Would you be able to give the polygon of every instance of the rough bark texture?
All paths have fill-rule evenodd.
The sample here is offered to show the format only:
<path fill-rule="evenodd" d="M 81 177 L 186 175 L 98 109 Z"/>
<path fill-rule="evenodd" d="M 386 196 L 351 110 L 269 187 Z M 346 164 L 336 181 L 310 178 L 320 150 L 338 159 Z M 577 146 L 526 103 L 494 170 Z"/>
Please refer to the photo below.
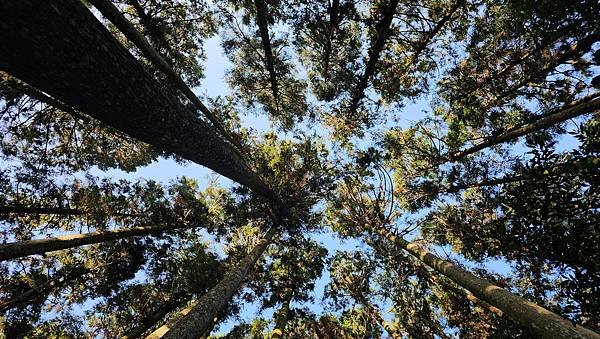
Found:
<path fill-rule="evenodd" d="M 30 240 L 3 244 L 0 244 L 0 261 L 9 260 L 35 254 L 43 254 L 47 252 L 76 247 L 85 245 L 138 236 L 160 233 L 167 230 L 188 227 L 186 226 L 151 226 L 147 227 L 137 227 L 129 228 L 72 235 L 41 239 Z"/>
<path fill-rule="evenodd" d="M 372 43 L 368 53 L 368 57 L 363 74 L 358 80 L 358 82 L 353 92 L 348 111 L 350 116 L 355 115 L 356 111 L 365 95 L 365 91 L 371 78 L 376 73 L 376 66 L 384 47 L 388 37 L 391 25 L 399 0 L 390 0 L 384 11 L 384 15 L 381 21 L 378 22 L 376 26 L 376 38 Z"/>
<path fill-rule="evenodd" d="M 514 140 L 520 137 L 536 131 L 541 130 L 570 119 L 600 110 L 600 99 L 597 93 L 575 102 L 567 107 L 546 115 L 528 124 L 512 128 L 501 134 L 490 138 L 483 142 L 466 149 L 450 155 L 446 161 L 452 162 L 479 151 L 505 142 Z"/>
<path fill-rule="evenodd" d="M 219 120 L 200 100 L 173 69 L 150 44 L 142 34 L 135 29 L 135 28 L 109 0 L 91 0 L 92 4 L 111 22 L 124 34 L 127 39 L 134 43 L 143 54 L 147 58 L 152 62 L 155 67 L 159 69 L 180 92 L 200 111 L 205 115 L 222 136 L 239 149 L 243 149 L 241 144 L 227 132 Z M 129 1 L 131 2 L 143 21 L 147 21 L 150 25 L 150 20 L 145 14 L 137 1 Z M 162 43 L 166 44 L 166 40 Z"/>
<path fill-rule="evenodd" d="M 556 314 L 534 303 L 528 301 L 486 281 L 455 265 L 434 255 L 417 244 L 409 242 L 382 228 L 378 228 L 378 233 L 407 251 L 412 255 L 470 292 L 476 297 L 499 309 L 509 317 L 530 328 L 543 338 L 600 338 L 600 335 L 584 327 L 576 325 Z"/>
<path fill-rule="evenodd" d="M 252 172 L 234 150 L 221 139 L 172 93 L 163 88 L 124 47 L 119 44 L 109 32 L 79 0 L 50 1 L 46 0 L 27 0 L 17 1 L 1 0 L 0 8 L 0 68 L 65 103 L 133 137 L 164 151 L 176 154 L 184 158 L 205 166 L 269 198 L 274 199 L 272 192 L 258 176 Z"/>
<path fill-rule="evenodd" d="M 223 279 L 205 295 L 199 299 L 197 303 L 181 311 L 167 324 L 159 328 L 147 337 L 147 339 L 162 338 L 175 338 L 180 339 L 187 338 L 192 339 L 197 338 L 203 334 L 210 325 L 213 319 L 225 308 L 230 300 L 239 288 L 248 273 L 270 243 L 276 231 L 276 228 L 271 228 L 246 257 L 245 257 L 225 275 Z"/>

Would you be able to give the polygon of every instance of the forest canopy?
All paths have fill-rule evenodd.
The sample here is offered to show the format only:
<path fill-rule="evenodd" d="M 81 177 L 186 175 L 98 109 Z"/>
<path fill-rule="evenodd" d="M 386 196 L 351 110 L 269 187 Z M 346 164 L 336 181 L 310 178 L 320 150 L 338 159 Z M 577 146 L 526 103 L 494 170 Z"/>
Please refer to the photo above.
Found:
<path fill-rule="evenodd" d="M 0 338 L 600 338 L 600 2 L 595 0 L 562 1 L 420 0 L 241 0 L 0 0 Z M 171 164 L 167 181 L 138 175 L 151 165 Z M 185 176 L 177 171 L 193 164 L 212 170 L 215 176 Z M 221 80 L 206 77 L 214 64 L 223 65 Z M 207 94 L 216 87 L 224 89 L 222 95 Z"/>

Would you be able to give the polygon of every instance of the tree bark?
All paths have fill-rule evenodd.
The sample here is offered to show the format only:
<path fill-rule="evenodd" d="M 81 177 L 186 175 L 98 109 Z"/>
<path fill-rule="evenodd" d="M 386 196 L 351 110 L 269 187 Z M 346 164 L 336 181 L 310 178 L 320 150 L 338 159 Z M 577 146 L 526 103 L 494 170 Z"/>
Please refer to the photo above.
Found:
<path fill-rule="evenodd" d="M 187 226 L 149 226 L 145 227 L 137 227 L 95 232 L 41 239 L 29 240 L 4 244 L 0 244 L 0 262 L 35 254 L 43 254 L 47 252 L 77 247 L 85 245 L 99 243 L 136 236 L 141 236 L 159 233 L 169 230 L 189 227 Z"/>
<path fill-rule="evenodd" d="M 69 105 L 132 137 L 147 143 L 161 150 L 172 153 L 207 167 L 239 183 L 272 200 L 276 199 L 266 184 L 253 172 L 228 144 L 221 139 L 171 92 L 162 87 L 143 67 L 111 34 L 79 0 L 52 1 L 46 0 L 29 0 L 15 1 L 1 0 L 0 8 L 0 68 Z"/>
<path fill-rule="evenodd" d="M 600 335 L 584 327 L 576 325 L 556 314 L 534 303 L 528 301 L 486 281 L 463 269 L 449 262 L 438 257 L 414 243 L 409 242 L 393 234 L 384 228 L 376 228 L 377 233 L 405 250 L 415 257 L 464 288 L 478 298 L 497 308 L 509 317 L 530 328 L 544 338 L 600 338 Z"/>
<path fill-rule="evenodd" d="M 226 139 L 240 150 L 243 150 L 241 143 L 225 130 L 219 119 L 205 106 L 175 71 L 150 44 L 146 39 L 124 16 L 109 0 L 91 0 L 91 3 L 111 22 L 124 34 L 127 39 L 134 43 L 137 48 L 142 52 L 145 57 L 151 61 L 156 68 L 160 70 L 179 91 L 200 111 L 208 118 L 211 123 L 219 132 Z M 140 17 L 148 26 L 152 23 L 136 0 L 130 1 Z M 166 40 L 162 43 L 166 44 Z M 149 31 L 154 31 L 150 28 Z"/>
<path fill-rule="evenodd" d="M 492 178 L 474 183 L 457 184 L 446 187 L 439 191 L 439 193 L 453 193 L 470 188 L 477 188 L 491 186 L 529 180 L 536 178 L 540 179 L 548 176 L 561 174 L 569 171 L 574 168 L 588 166 L 600 166 L 600 157 L 585 157 L 587 158 L 576 159 L 568 161 L 549 167 L 538 168 L 531 171 L 520 174 L 514 174 L 496 178 Z"/>
<path fill-rule="evenodd" d="M 371 78 L 374 74 L 376 70 L 376 66 L 384 47 L 388 37 L 392 22 L 399 0 L 390 0 L 384 11 L 384 15 L 381 21 L 377 23 L 376 28 L 377 31 L 376 38 L 372 43 L 368 53 L 368 59 L 362 76 L 360 77 L 351 97 L 348 113 L 350 117 L 355 116 L 361 101 L 365 95 L 365 91 Z"/>
<path fill-rule="evenodd" d="M 289 297 L 286 296 L 285 300 L 283 300 L 282 305 L 277 314 L 275 320 L 275 326 L 273 330 L 271 338 L 274 339 L 278 339 L 283 337 L 288 320 L 289 316 L 290 302 L 291 296 Z"/>
<path fill-rule="evenodd" d="M 543 116 L 536 120 L 528 124 L 514 127 L 503 133 L 493 137 L 491 137 L 484 141 L 462 151 L 456 152 L 450 155 L 441 163 L 448 162 L 453 162 L 484 149 L 506 142 L 514 140 L 530 133 L 544 129 L 567 120 L 600 110 L 600 101 L 599 94 L 595 93 L 551 113 Z"/>
<path fill-rule="evenodd" d="M 193 305 L 181 311 L 168 323 L 159 328 L 147 337 L 147 339 L 164 338 L 187 338 L 191 339 L 196 338 L 203 334 L 210 325 L 212 321 L 227 305 L 230 300 L 240 287 L 244 279 L 248 273 L 253 267 L 264 251 L 271 242 L 276 231 L 276 227 L 272 227 L 250 252 L 234 267 L 229 271 L 219 283 Z"/>
<path fill-rule="evenodd" d="M 63 287 L 68 283 L 82 276 L 87 273 L 91 272 L 91 270 L 84 267 L 77 267 L 63 276 L 52 278 L 48 281 L 32 288 L 29 290 L 10 300 L 0 302 L 0 312 L 4 312 L 20 304 L 25 304 L 30 302 L 34 298 L 43 293 L 50 293 L 53 289 Z"/>
<path fill-rule="evenodd" d="M 269 75 L 271 89 L 275 102 L 279 102 L 279 93 L 274 63 L 274 57 L 271 46 L 268 25 L 268 10 L 264 0 L 254 0 L 256 12 L 256 23 L 259 28 L 263 50 L 265 54 L 264 63 Z"/>
<path fill-rule="evenodd" d="M 84 210 L 75 208 L 59 207 L 48 207 L 26 206 L 14 205 L 8 206 L 3 204 L 0 208 L 0 215 L 5 214 L 17 214 L 21 215 L 28 214 L 61 215 L 67 216 L 86 215 L 91 215 L 97 212 L 92 210 L 88 211 Z M 141 214 L 119 213 L 113 213 L 106 216 L 113 217 L 139 217 Z"/>
<path fill-rule="evenodd" d="M 119 339 L 135 339 L 141 337 L 141 335 L 163 319 L 166 315 L 180 307 L 185 304 L 185 299 L 181 298 L 184 296 L 176 296 L 173 301 L 169 302 L 162 306 L 160 310 L 154 313 L 145 319 L 139 326 L 125 334 Z"/>

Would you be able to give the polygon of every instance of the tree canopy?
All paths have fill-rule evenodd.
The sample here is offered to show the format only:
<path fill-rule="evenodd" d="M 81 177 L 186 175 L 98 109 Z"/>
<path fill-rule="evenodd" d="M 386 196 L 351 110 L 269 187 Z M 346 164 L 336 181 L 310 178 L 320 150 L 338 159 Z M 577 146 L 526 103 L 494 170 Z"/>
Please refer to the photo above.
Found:
<path fill-rule="evenodd" d="M 219 1 L 197 0 L 0 0 L 0 338 L 600 338 L 600 5 L 599 1 L 383 0 L 235 0 Z M 206 167 L 222 177 L 185 176 L 176 171 L 191 163 Z M 170 162 L 167 182 L 142 174 L 150 165 L 164 171 Z M 209 88 L 223 88 L 221 96 L 207 95 Z"/>

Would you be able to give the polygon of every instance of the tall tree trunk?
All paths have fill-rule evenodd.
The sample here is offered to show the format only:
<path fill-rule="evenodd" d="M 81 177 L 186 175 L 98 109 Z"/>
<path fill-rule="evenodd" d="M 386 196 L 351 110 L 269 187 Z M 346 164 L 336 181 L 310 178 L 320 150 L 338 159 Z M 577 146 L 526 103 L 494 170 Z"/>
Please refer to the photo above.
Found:
<path fill-rule="evenodd" d="M 271 89 L 275 102 L 279 103 L 279 93 L 276 72 L 275 73 L 274 57 L 271 46 L 268 25 L 268 9 L 264 0 L 254 0 L 256 12 L 256 23 L 259 28 L 263 50 L 265 56 L 264 60 L 266 69 L 268 70 Z"/>
<path fill-rule="evenodd" d="M 278 339 L 283 337 L 285 330 L 289 317 L 290 304 L 291 294 L 288 293 L 284 299 L 281 307 L 277 313 L 275 320 L 275 326 L 273 330 L 271 338 L 274 339 Z"/>
<path fill-rule="evenodd" d="M 42 297 L 47 298 L 47 295 L 57 288 L 60 288 L 91 271 L 90 269 L 83 267 L 76 267 L 71 272 L 67 272 L 63 275 L 55 278 L 52 278 L 45 282 L 34 287 L 10 300 L 4 301 L 0 301 L 0 314 L 20 304 L 27 304 L 31 302 L 31 300 L 37 297 Z"/>
<path fill-rule="evenodd" d="M 272 227 L 250 252 L 234 267 L 229 271 L 220 282 L 207 293 L 199 299 L 197 303 L 181 311 L 167 324 L 159 328 L 147 337 L 147 339 L 162 338 L 196 338 L 203 334 L 210 325 L 212 321 L 227 305 L 230 300 L 240 287 L 244 279 L 248 273 L 254 266 L 256 262 L 271 242 L 276 231 L 276 227 Z"/>
<path fill-rule="evenodd" d="M 141 337 L 143 333 L 147 331 L 162 320 L 166 315 L 180 307 L 182 307 L 187 302 L 183 294 L 178 296 L 174 296 L 171 301 L 165 304 L 156 312 L 147 317 L 139 326 L 128 332 L 119 339 L 135 339 Z"/>
<path fill-rule="evenodd" d="M 528 301 L 486 281 L 455 265 L 434 255 L 417 244 L 408 242 L 401 238 L 396 236 L 381 226 L 375 230 L 378 234 L 399 246 L 423 262 L 470 292 L 476 297 L 499 309 L 511 318 L 530 328 L 544 338 L 600 338 L 600 335 L 584 327 L 576 325 L 556 314 L 534 303 Z"/>
<path fill-rule="evenodd" d="M 131 237 L 136 236 L 141 236 L 159 233 L 169 230 L 190 227 L 188 226 L 147 226 L 145 227 L 137 227 L 95 232 L 41 239 L 28 240 L 19 242 L 0 244 L 0 262 L 35 254 L 43 254 L 47 252 L 77 247 L 85 245 L 104 242 Z"/>
<path fill-rule="evenodd" d="M 441 162 L 437 165 L 447 162 L 454 162 L 464 157 L 482 150 L 499 144 L 517 139 L 520 137 L 536 131 L 542 130 L 549 127 L 567 120 L 600 110 L 600 95 L 595 93 L 562 108 L 541 117 L 533 122 L 512 128 L 505 132 L 496 136 L 489 138 L 482 142 L 464 150 L 453 153 L 448 156 Z"/>
<path fill-rule="evenodd" d="M 91 215 L 97 213 L 92 210 L 88 211 L 83 209 L 62 207 L 50 207 L 32 206 L 10 205 L 2 205 L 0 208 L 0 214 L 17 214 L 21 215 L 32 214 L 60 215 L 68 216 L 85 215 Z M 139 217 L 141 214 L 119 213 L 113 213 L 108 215 L 112 217 Z"/>
<path fill-rule="evenodd" d="M 389 1 L 384 10 L 383 17 L 376 25 L 376 37 L 374 41 L 372 41 L 371 46 L 368 52 L 368 59 L 365 66 L 364 72 L 358 80 L 358 82 L 352 94 L 348 111 L 349 116 L 351 117 L 355 116 L 361 101 L 364 98 L 366 89 L 370 80 L 375 73 L 377 64 L 389 35 L 389 33 L 393 19 L 399 0 L 389 0 Z"/>
<path fill-rule="evenodd" d="M 142 52 L 144 56 L 150 60 L 156 68 L 160 70 L 179 91 L 199 110 L 205 115 L 222 136 L 240 150 L 243 150 L 241 143 L 233 137 L 230 133 L 226 131 L 219 119 L 204 105 L 175 71 L 150 44 L 146 39 L 124 16 L 109 0 L 91 0 L 92 4 L 111 22 L 124 34 L 127 39 L 134 43 L 137 48 Z M 144 12 L 137 0 L 128 1 L 136 10 L 142 22 L 146 22 L 145 25 L 151 25 L 151 20 Z M 162 36 L 160 32 L 156 32 L 157 28 L 149 28 L 148 30 L 156 35 Z M 166 40 L 162 42 L 166 45 Z"/>
<path fill-rule="evenodd" d="M 273 193 L 256 173 L 252 172 L 241 158 L 201 120 L 172 93 L 165 89 L 143 67 L 111 34 L 79 0 L 52 1 L 48 0 L 0 1 L 0 68 L 65 103 L 133 137 L 166 152 L 172 153 L 212 169 L 221 174 L 250 188 L 266 197 L 275 200 Z"/>
<path fill-rule="evenodd" d="M 519 174 L 512 174 L 496 178 L 492 178 L 474 183 L 457 184 L 445 187 L 440 190 L 439 193 L 454 193 L 465 189 L 499 185 L 508 183 L 538 179 L 553 175 L 558 175 L 587 166 L 594 167 L 592 166 L 600 167 L 600 157 L 584 157 L 586 158 L 575 159 L 563 162 L 552 166 L 537 168 L 530 171 Z"/>

